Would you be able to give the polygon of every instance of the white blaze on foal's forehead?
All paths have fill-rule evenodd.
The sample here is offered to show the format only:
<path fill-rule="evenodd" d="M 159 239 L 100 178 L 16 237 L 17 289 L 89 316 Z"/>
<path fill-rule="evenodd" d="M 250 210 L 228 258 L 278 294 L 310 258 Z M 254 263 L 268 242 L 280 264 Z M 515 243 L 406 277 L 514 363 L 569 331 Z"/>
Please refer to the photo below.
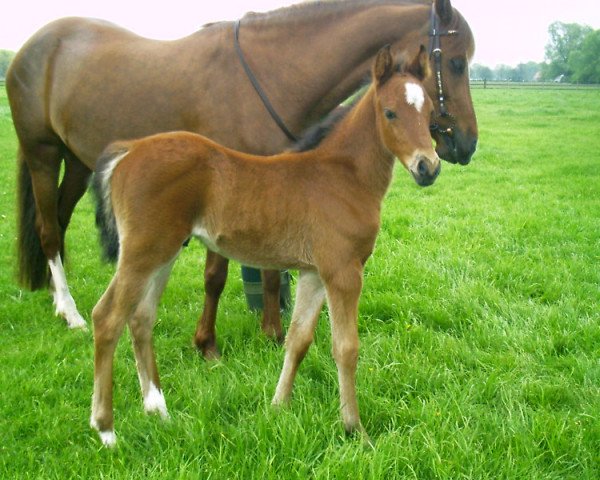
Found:
<path fill-rule="evenodd" d="M 413 105 L 417 110 L 419 112 L 421 112 L 425 99 L 423 88 L 418 84 L 409 82 L 405 84 L 406 96 L 406 100 L 409 105 Z"/>

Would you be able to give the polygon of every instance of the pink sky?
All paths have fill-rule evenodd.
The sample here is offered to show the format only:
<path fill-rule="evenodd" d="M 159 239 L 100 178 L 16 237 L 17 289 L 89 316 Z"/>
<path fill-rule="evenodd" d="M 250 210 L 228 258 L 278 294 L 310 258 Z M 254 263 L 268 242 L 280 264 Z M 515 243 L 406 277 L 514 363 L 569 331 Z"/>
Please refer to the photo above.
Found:
<path fill-rule="evenodd" d="M 205 23 L 218 20 L 230 20 L 238 18 L 248 11 L 265 11 L 298 2 L 286 0 L 258 0 L 246 1 L 220 0 L 216 2 L 173 0 L 164 1 L 118 0 L 87 1 L 77 0 L 54 0 L 50 3 L 37 0 L 22 0 L 11 4 L 0 31 L 0 49 L 17 50 L 38 29 L 50 21 L 64 16 L 77 15 L 101 18 L 117 23 L 139 34 L 155 38 L 174 39 L 191 33 Z M 542 61 L 544 57 L 544 48 L 548 40 L 548 26 L 554 21 L 572 22 L 590 25 L 594 28 L 600 28 L 600 2 L 593 0 L 573 0 L 563 1 L 541 0 L 506 0 L 491 2 L 480 0 L 453 0 L 453 4 L 467 19 L 475 35 L 477 46 L 474 62 L 494 67 L 498 64 L 514 65 L 529 61 Z"/>

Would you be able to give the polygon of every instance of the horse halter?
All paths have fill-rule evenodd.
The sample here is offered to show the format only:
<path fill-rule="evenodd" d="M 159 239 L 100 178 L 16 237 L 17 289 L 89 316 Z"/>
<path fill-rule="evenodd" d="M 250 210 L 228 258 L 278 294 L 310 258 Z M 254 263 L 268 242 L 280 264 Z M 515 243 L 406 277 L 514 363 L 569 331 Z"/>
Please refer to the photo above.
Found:
<path fill-rule="evenodd" d="M 435 120 L 430 127 L 431 132 L 435 132 L 449 136 L 453 136 L 454 117 L 448 111 L 446 105 L 446 99 L 444 94 L 442 76 L 442 60 L 441 37 L 455 35 L 459 32 L 455 30 L 440 31 L 439 18 L 435 9 L 435 2 L 433 2 L 431 12 L 431 29 L 429 34 L 430 38 L 429 47 L 429 52 L 430 58 L 433 58 L 434 66 L 434 70 L 437 92 L 437 97 L 439 108 L 439 112 L 435 118 L 449 118 L 451 121 L 451 126 L 446 128 L 441 127 Z"/>

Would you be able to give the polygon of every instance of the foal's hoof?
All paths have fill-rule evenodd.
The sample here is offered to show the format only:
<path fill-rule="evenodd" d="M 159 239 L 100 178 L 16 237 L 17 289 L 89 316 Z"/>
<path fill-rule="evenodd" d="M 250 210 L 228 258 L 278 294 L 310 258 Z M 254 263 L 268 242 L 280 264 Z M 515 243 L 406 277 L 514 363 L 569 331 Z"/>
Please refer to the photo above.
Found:
<path fill-rule="evenodd" d="M 361 441 L 364 449 L 370 450 L 374 450 L 375 448 L 374 444 L 370 438 L 368 434 L 362 425 L 357 426 L 359 427 L 354 427 L 350 429 L 345 429 L 346 433 L 349 437 L 356 438 Z"/>
<path fill-rule="evenodd" d="M 103 445 L 108 448 L 112 448 L 116 445 L 117 439 L 114 430 L 110 430 L 100 431 L 99 427 L 97 423 L 93 417 L 90 420 L 90 425 L 93 429 L 97 431 L 100 439 Z"/>
<path fill-rule="evenodd" d="M 117 439 L 114 431 L 105 431 L 103 432 L 98 432 L 101 441 L 104 446 L 108 448 L 114 448 L 117 442 Z"/>

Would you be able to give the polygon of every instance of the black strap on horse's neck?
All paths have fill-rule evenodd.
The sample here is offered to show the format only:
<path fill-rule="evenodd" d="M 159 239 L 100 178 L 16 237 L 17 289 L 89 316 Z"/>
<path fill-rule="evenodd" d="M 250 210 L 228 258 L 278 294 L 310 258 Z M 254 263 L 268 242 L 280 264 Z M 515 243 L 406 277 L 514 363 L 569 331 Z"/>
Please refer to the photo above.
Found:
<path fill-rule="evenodd" d="M 275 122 L 282 131 L 291 141 L 295 142 L 298 140 L 289 130 L 270 102 L 266 94 L 259 83 L 245 59 L 244 55 L 241 49 L 239 39 L 239 33 L 241 20 L 237 20 L 234 25 L 234 44 L 237 55 L 242 66 L 247 76 L 255 90 L 259 96 L 263 104 Z"/>
<path fill-rule="evenodd" d="M 435 7 L 436 3 L 432 2 L 430 25 L 431 25 L 429 51 L 430 57 L 432 57 L 434 62 L 434 70 L 439 108 L 439 117 L 451 117 L 446 106 L 446 101 L 443 88 L 442 73 L 442 61 L 441 38 L 443 36 L 457 35 L 458 31 L 454 30 L 440 31 L 439 20 Z"/>

